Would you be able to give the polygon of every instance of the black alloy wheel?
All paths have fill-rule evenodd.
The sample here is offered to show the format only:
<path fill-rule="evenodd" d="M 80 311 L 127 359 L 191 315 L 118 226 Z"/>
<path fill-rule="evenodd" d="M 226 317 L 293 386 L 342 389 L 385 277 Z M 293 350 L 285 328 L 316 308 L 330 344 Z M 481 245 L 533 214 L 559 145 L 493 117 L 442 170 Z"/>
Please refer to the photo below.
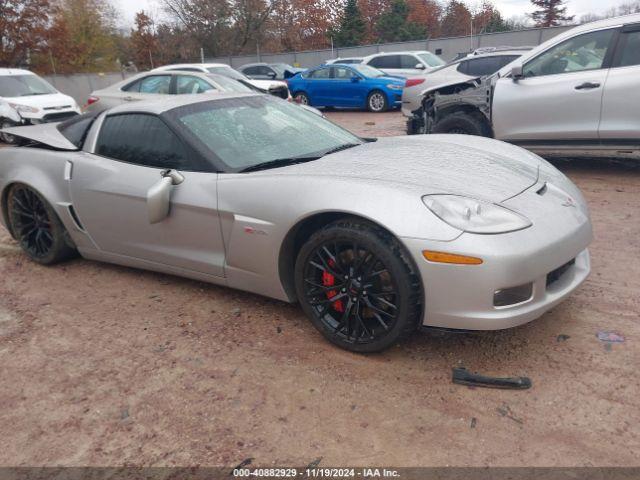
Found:
<path fill-rule="evenodd" d="M 419 284 L 399 250 L 397 243 L 381 234 L 372 225 L 346 222 L 335 224 L 315 234 L 302 249 L 298 258 L 296 283 L 299 297 L 303 308 L 314 324 L 329 340 L 345 349 L 361 352 L 379 351 L 389 346 L 415 330 L 420 313 Z"/>

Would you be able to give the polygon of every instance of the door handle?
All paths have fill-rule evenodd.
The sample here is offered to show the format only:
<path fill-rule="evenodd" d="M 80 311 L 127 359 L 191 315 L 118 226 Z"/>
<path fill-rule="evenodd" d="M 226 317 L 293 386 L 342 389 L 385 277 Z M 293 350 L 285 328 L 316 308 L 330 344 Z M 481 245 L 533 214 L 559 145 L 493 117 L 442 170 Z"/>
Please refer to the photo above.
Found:
<path fill-rule="evenodd" d="M 601 86 L 600 83 L 596 83 L 586 82 L 582 84 L 575 87 L 576 90 L 586 90 L 599 88 Z"/>

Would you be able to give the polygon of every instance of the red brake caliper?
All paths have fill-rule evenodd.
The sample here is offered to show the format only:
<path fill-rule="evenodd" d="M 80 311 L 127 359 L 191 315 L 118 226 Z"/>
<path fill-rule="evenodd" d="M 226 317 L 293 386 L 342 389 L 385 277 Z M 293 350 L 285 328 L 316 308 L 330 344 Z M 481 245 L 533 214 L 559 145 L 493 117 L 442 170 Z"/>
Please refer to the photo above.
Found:
<path fill-rule="evenodd" d="M 322 275 L 322 282 L 324 286 L 331 286 L 335 285 L 335 277 L 325 270 Z M 338 300 L 332 304 L 334 309 L 339 312 L 343 312 L 344 310 L 342 300 Z M 332 298 L 338 294 L 338 291 L 332 290 L 326 293 L 328 299 Z M 330 259 L 329 258 L 328 265 L 333 268 L 335 264 L 334 260 Z"/>

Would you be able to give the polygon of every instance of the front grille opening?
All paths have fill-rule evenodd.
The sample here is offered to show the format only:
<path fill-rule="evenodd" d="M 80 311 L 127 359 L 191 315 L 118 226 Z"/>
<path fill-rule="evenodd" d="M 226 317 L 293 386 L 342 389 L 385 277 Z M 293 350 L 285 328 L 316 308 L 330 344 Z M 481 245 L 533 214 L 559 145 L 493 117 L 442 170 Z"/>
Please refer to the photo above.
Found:
<path fill-rule="evenodd" d="M 558 268 L 554 270 L 547 275 L 546 282 L 546 287 L 548 288 L 560 279 L 575 263 L 575 258 Z"/>
<path fill-rule="evenodd" d="M 496 290 L 494 294 L 494 307 L 505 307 L 522 303 L 531 299 L 533 292 L 533 283 L 529 283 L 527 284 L 514 287 Z"/>

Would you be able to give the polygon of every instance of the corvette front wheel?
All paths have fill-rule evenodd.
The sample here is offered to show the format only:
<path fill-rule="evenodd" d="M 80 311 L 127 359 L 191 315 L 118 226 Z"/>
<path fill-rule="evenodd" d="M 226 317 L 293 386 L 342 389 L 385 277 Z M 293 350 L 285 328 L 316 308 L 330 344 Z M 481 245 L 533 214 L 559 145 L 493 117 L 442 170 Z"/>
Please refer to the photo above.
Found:
<path fill-rule="evenodd" d="M 317 329 L 331 342 L 345 349 L 356 352 L 373 352 L 383 350 L 412 334 L 418 327 L 421 311 L 421 284 L 397 241 L 381 229 L 364 221 L 354 220 L 343 220 L 332 224 L 314 234 L 301 249 L 297 257 L 295 277 L 297 295 L 303 309 Z"/>

